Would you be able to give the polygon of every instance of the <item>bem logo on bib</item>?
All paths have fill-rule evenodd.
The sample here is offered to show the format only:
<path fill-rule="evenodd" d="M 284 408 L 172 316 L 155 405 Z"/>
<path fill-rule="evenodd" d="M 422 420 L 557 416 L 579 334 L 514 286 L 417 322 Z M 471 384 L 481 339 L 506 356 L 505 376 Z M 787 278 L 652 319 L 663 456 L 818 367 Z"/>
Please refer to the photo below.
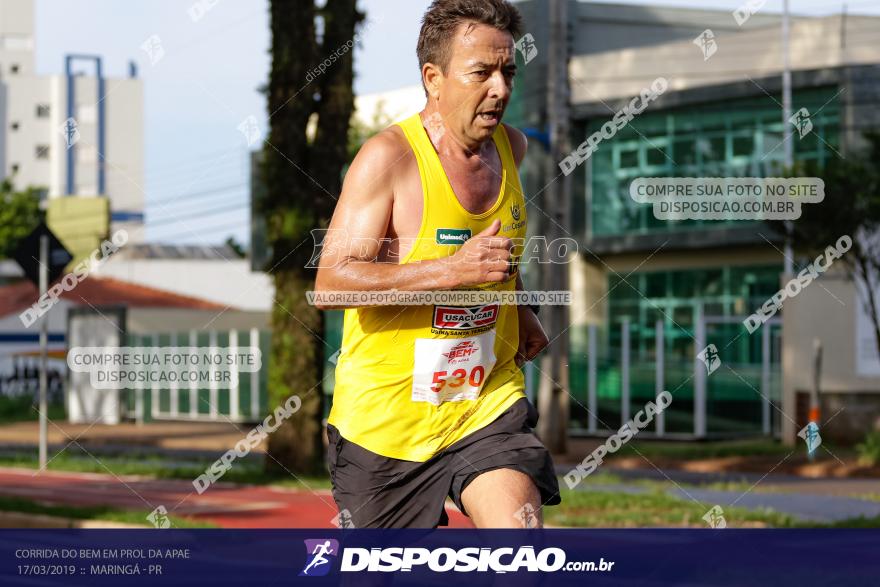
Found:
<path fill-rule="evenodd" d="M 499 310 L 499 304 L 484 305 L 467 307 L 445 306 L 434 306 L 433 332 L 449 330 L 459 332 L 491 328 L 497 321 Z"/>
<path fill-rule="evenodd" d="M 471 401 L 477 399 L 484 385 L 491 374 L 496 361 L 494 350 L 495 340 L 495 332 L 491 330 L 465 338 L 416 338 L 415 343 L 412 382 L 412 402 L 427 402 L 438 407 L 443 402 Z"/>
<path fill-rule="evenodd" d="M 478 352 L 479 348 L 473 340 L 467 340 L 459 343 L 454 346 L 446 353 L 441 354 L 446 357 L 449 365 L 465 361 L 472 355 Z"/>

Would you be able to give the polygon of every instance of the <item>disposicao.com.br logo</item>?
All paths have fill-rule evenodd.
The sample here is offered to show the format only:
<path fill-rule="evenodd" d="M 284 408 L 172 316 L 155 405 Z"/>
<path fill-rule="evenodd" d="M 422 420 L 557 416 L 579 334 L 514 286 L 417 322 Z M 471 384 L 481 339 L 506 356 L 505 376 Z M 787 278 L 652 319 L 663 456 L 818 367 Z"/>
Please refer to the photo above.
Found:
<path fill-rule="evenodd" d="M 308 539 L 304 541 L 307 553 L 307 559 L 306 564 L 299 576 L 326 576 L 329 572 L 331 568 L 331 556 L 333 560 L 339 554 L 339 544 L 337 540 L 331 539 Z"/>
<path fill-rule="evenodd" d="M 521 571 L 532 572 L 581 571 L 611 571 L 615 563 L 602 558 L 598 561 L 567 561 L 565 550 L 554 547 L 544 548 L 537 552 L 533 546 L 488 548 L 474 547 L 455 548 L 447 547 L 428 548 L 416 547 L 389 547 L 379 548 L 343 547 L 339 572 L 411 572 L 416 567 L 422 567 L 434 572 L 485 572 L 508 573 Z M 329 539 L 314 539 L 305 541 L 308 554 L 306 564 L 299 576 L 322 576 L 327 574 L 331 567 L 331 557 L 335 558 L 339 551 L 338 541 Z"/>

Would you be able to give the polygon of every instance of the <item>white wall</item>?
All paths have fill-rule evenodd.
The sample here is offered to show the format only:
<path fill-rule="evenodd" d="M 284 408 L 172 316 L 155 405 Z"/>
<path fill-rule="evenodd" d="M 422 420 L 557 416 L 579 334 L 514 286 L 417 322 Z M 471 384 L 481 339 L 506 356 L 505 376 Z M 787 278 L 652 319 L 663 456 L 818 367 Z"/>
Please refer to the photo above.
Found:
<path fill-rule="evenodd" d="M 120 255 L 109 259 L 96 274 L 105 277 L 109 277 L 210 301 L 237 309 L 255 311 L 270 311 L 273 305 L 274 289 L 270 275 L 250 271 L 250 264 L 247 259 L 217 260 L 191 259 L 127 259 Z"/>
<path fill-rule="evenodd" d="M 858 357 L 863 341 L 857 340 L 857 320 L 866 318 L 859 308 L 861 301 L 857 296 L 854 284 L 838 272 L 830 272 L 823 275 L 801 291 L 797 296 L 786 301 L 783 313 L 783 412 L 790 417 L 782 419 L 783 439 L 790 444 L 795 443 L 797 430 L 792 420 L 796 412 L 796 392 L 809 392 L 813 387 L 813 341 L 817 339 L 822 343 L 823 355 L 820 387 L 824 402 L 830 395 L 862 394 L 866 396 L 880 393 L 880 377 L 858 372 Z M 846 422 L 856 414 L 823 413 L 821 422 L 826 425 L 832 416 L 841 423 Z M 873 402 L 880 411 L 880 399 Z M 784 283 L 788 280 L 783 276 L 780 283 Z"/>
<path fill-rule="evenodd" d="M 705 61 L 701 49 L 690 40 L 679 41 L 646 47 L 618 50 L 573 57 L 569 66 L 573 104 L 624 97 L 636 96 L 659 75 L 668 78 L 670 91 L 746 80 L 745 73 L 754 78 L 777 74 L 782 68 L 781 34 L 779 28 L 772 26 L 738 32 L 714 30 L 717 51 Z M 861 16 L 846 18 L 844 27 L 839 16 L 793 19 L 790 49 L 792 70 L 817 69 L 845 64 L 876 63 L 880 58 L 877 40 L 880 36 L 880 17 Z M 841 34 L 846 34 L 846 49 L 840 49 Z"/>
<path fill-rule="evenodd" d="M 34 65 L 33 48 L 34 13 L 33 0 L 0 0 L 0 79 L 12 75 L 12 65 L 18 65 L 18 74 L 27 75 L 32 74 Z"/>
<path fill-rule="evenodd" d="M 36 106 L 40 103 L 50 104 L 50 114 L 58 97 L 52 94 L 53 83 L 49 77 L 20 76 L 11 76 L 3 80 L 5 103 L 1 105 L 4 110 L 3 118 L 5 123 L 0 136 L 4 144 L 5 160 L 3 166 L 3 176 L 13 175 L 14 166 L 18 165 L 18 171 L 14 173 L 13 181 L 16 188 L 21 189 L 30 186 L 50 188 L 51 178 L 58 171 L 53 171 L 53 164 L 57 167 L 59 140 L 63 140 L 60 134 L 53 136 L 54 117 L 37 117 Z M 49 159 L 37 159 L 35 151 L 37 145 L 49 145 Z M 18 124 L 17 130 L 13 130 L 12 125 Z"/>
<path fill-rule="evenodd" d="M 48 331 L 50 335 L 65 335 L 67 327 L 67 312 L 72 305 L 69 301 L 62 299 L 53 307 L 51 311 L 26 328 L 21 321 L 18 313 L 0 316 L 0 375 L 6 375 L 10 373 L 13 364 L 12 355 L 19 353 L 39 351 L 39 342 L 38 338 L 43 320 L 48 319 Z M 48 347 L 49 351 L 66 349 L 66 344 L 62 342 L 54 342 L 50 340 Z M 12 337 L 20 338 L 27 337 L 31 340 L 8 340 Z"/>

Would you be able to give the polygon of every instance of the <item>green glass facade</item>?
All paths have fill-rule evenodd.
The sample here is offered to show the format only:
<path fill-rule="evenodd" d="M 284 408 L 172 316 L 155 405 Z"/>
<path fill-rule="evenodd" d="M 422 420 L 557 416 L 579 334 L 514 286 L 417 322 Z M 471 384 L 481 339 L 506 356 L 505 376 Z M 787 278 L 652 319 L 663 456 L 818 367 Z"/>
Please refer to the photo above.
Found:
<path fill-rule="evenodd" d="M 750 337 L 739 321 L 778 290 L 782 264 L 721 266 L 670 271 L 644 271 L 622 276 L 609 272 L 606 320 L 598 335 L 597 374 L 598 428 L 616 428 L 622 424 L 622 380 L 621 365 L 622 325 L 628 324 L 630 363 L 630 414 L 634 414 L 656 395 L 656 322 L 662 322 L 664 341 L 664 389 L 674 390 L 674 401 L 666 416 L 666 433 L 693 433 L 694 359 L 699 351 L 694 338 L 699 312 L 710 319 L 706 325 L 706 341 L 717 346 L 724 366 L 707 378 L 706 430 L 708 435 L 756 434 L 762 431 L 762 393 L 777 401 L 780 394 L 779 326 L 769 325 L 769 390 L 762 388 L 761 375 L 763 351 L 760 333 Z M 643 114 L 609 140 L 603 140 L 591 158 L 590 186 L 592 195 L 590 218 L 585 218 L 594 237 L 617 237 L 717 229 L 719 225 L 750 226 L 744 221 L 665 221 L 654 218 L 651 206 L 633 202 L 629 194 L 629 182 L 638 177 L 673 177 L 772 176 L 782 172 L 782 132 L 791 133 L 796 160 L 816 160 L 823 164 L 839 150 L 837 87 L 795 92 L 794 111 L 807 107 L 814 130 L 800 139 L 793 125 L 782 126 L 780 100 L 766 96 Z M 572 392 L 572 428 L 587 428 L 588 333 L 583 329 L 573 333 L 570 377 Z M 587 125 L 585 137 L 599 129 L 606 120 L 596 120 Z M 704 253 L 694 249 L 694 258 L 704 265 Z M 772 413 L 774 429 L 778 417 Z M 752 223 L 757 234 L 760 224 Z"/>
<path fill-rule="evenodd" d="M 600 142 L 598 149 L 591 157 L 592 208 L 590 225 L 593 236 L 609 236 L 718 227 L 720 221 L 665 221 L 654 218 L 651 206 L 634 202 L 629 195 L 629 184 L 637 177 L 764 177 L 780 173 L 783 158 L 782 133 L 795 133 L 792 138 L 796 160 L 817 160 L 822 164 L 839 149 L 837 88 L 828 88 L 794 92 L 794 111 L 807 107 L 814 130 L 799 140 L 793 124 L 782 125 L 780 98 L 767 96 L 729 101 L 655 113 L 648 111 L 638 116 L 611 139 Z M 597 131 L 608 119 L 590 121 L 585 137 Z M 743 221 L 725 221 L 726 224 L 743 226 Z"/>
<path fill-rule="evenodd" d="M 693 433 L 694 358 L 698 352 L 694 338 L 700 304 L 705 317 L 735 320 L 759 306 L 779 288 L 780 265 L 749 267 L 730 266 L 688 270 L 645 272 L 609 277 L 608 320 L 598 336 L 597 385 L 598 427 L 612 429 L 622 425 L 621 410 L 623 325 L 628 323 L 630 358 L 630 413 L 634 414 L 655 397 L 656 349 L 656 325 L 659 320 L 663 328 L 664 389 L 674 390 L 674 402 L 667 412 L 666 431 L 670 433 Z M 714 434 L 761 432 L 761 371 L 762 349 L 760 336 L 747 336 L 739 322 L 719 323 L 707 324 L 707 341 L 715 344 L 725 366 L 707 379 L 707 433 Z M 580 328 L 572 337 L 571 386 L 574 397 L 571 410 L 573 428 L 587 428 L 587 332 Z M 771 327 L 771 397 L 778 397 L 778 327 Z"/>

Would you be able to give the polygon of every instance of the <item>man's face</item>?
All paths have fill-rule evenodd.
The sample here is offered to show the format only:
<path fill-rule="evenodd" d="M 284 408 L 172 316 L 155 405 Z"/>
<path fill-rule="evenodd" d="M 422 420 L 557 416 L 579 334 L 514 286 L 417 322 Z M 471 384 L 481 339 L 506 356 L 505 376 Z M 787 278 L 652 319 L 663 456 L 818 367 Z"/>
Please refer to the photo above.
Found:
<path fill-rule="evenodd" d="M 462 23 L 458 28 L 451 45 L 451 56 L 446 75 L 439 74 L 437 79 L 440 112 L 446 126 L 456 135 L 467 144 L 481 143 L 491 138 L 502 117 L 510 98 L 516 68 L 514 56 L 514 42 L 510 33 L 485 25 L 473 23 Z"/>

